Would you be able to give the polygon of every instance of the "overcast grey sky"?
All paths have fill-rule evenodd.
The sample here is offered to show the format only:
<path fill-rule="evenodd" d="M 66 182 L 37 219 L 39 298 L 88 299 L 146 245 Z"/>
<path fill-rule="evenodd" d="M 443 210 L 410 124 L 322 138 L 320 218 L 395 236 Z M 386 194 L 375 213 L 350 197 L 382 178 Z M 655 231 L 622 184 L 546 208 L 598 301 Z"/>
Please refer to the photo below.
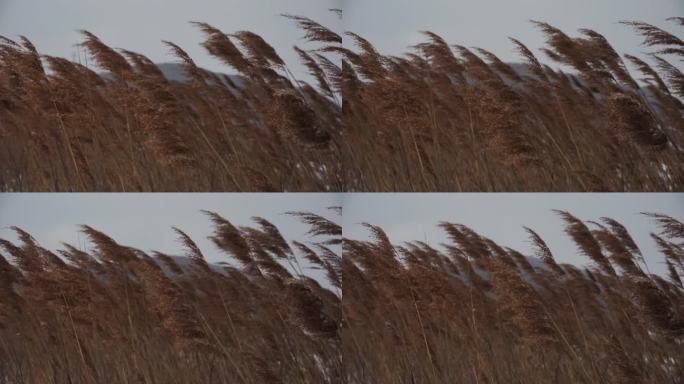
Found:
<path fill-rule="evenodd" d="M 398 55 L 404 53 L 409 45 L 424 41 L 418 31 L 429 30 L 442 36 L 448 43 L 469 46 L 477 46 L 491 51 L 505 61 L 521 61 L 507 37 L 511 36 L 519 39 L 537 53 L 536 49 L 543 46 L 543 36 L 529 23 L 530 19 L 545 21 L 574 36 L 578 28 L 591 28 L 604 35 L 619 53 L 637 54 L 645 49 L 639 46 L 642 39 L 626 26 L 616 23 L 621 20 L 639 20 L 650 23 L 682 36 L 684 29 L 664 19 L 674 16 L 684 16 L 684 0 L 525 0 L 480 0 L 476 1 L 458 0 L 345 0 L 344 24 L 346 29 L 360 34 L 368 39 L 384 53 Z"/>
<path fill-rule="evenodd" d="M 654 212 L 667 214 L 684 221 L 684 194 L 567 194 L 546 193 L 511 194 L 456 194 L 347 194 L 344 198 L 344 237 L 368 240 L 368 231 L 357 223 L 366 222 L 381 226 L 387 233 L 391 241 L 396 244 L 408 241 L 421 240 L 435 246 L 448 241 L 443 231 L 437 227 L 438 222 L 446 221 L 464 224 L 501 245 L 508 246 L 529 255 L 532 249 L 522 225 L 530 227 L 539 233 L 549 245 L 558 261 L 578 265 L 589 265 L 589 259 L 579 255 L 574 244 L 563 231 L 563 221 L 551 210 L 556 209 L 567 210 L 582 220 L 597 220 L 604 216 L 613 218 L 625 225 L 641 248 L 651 271 L 664 275 L 666 271 L 662 254 L 656 253 L 656 246 L 649 234 L 658 230 L 650 219 L 639 214 L 641 212 Z"/>
<path fill-rule="evenodd" d="M 425 240 L 435 246 L 448 240 L 441 229 L 437 228 L 438 221 L 449 221 L 464 224 L 503 245 L 512 247 L 528 255 L 532 249 L 522 225 L 532 227 L 546 240 L 559 261 L 579 265 L 588 265 L 589 261 L 578 253 L 574 244 L 563 232 L 563 222 L 551 209 L 566 209 L 583 220 L 596 220 L 603 216 L 612 217 L 625 225 L 643 250 L 651 271 L 664 274 L 663 260 L 649 234 L 658 230 L 652 221 L 638 212 L 660 212 L 684 221 L 684 194 L 388 194 L 0 194 L 0 238 L 17 239 L 8 226 L 15 225 L 27 230 L 45 247 L 54 250 L 63 242 L 84 245 L 83 236 L 78 234 L 78 224 L 87 224 L 110 235 L 119 243 L 147 251 L 154 250 L 176 255 L 182 252 L 171 226 L 176 226 L 187 232 L 198 244 L 210 261 L 227 261 L 226 256 L 220 253 L 206 237 L 212 233 L 211 222 L 199 211 L 203 209 L 215 211 L 237 225 L 251 225 L 251 216 L 261 216 L 276 224 L 288 240 L 309 240 L 305 234 L 309 228 L 283 212 L 294 210 L 308 210 L 343 223 L 345 237 L 367 240 L 368 232 L 358 223 L 367 222 L 381 226 L 395 244 L 415 240 Z M 343 205 L 345 210 L 342 220 L 326 207 Z"/>
<path fill-rule="evenodd" d="M 187 23 L 191 20 L 205 21 L 228 32 L 247 29 L 261 34 L 292 67 L 297 77 L 308 78 L 291 47 L 295 44 L 303 44 L 301 32 L 289 21 L 279 16 L 282 12 L 310 17 L 337 31 L 345 29 L 359 33 L 367 38 L 385 53 L 398 54 L 406 52 L 406 47 L 421 41 L 420 30 L 430 30 L 443 36 L 450 43 L 481 47 L 492 51 L 507 61 L 520 61 L 507 36 L 517 37 L 533 49 L 543 46 L 543 36 L 527 21 L 531 19 L 546 21 L 572 34 L 579 28 L 592 28 L 605 35 L 620 53 L 638 54 L 646 50 L 638 44 L 643 40 L 629 28 L 615 22 L 625 19 L 637 19 L 662 27 L 681 36 L 682 28 L 664 20 L 671 16 L 684 16 L 684 0 L 515 0 L 482 0 L 478 1 L 448 0 L 200 0 L 193 1 L 175 0 L 121 0 L 117 1 L 91 0 L 0 0 L 0 34 L 14 39 L 22 33 L 34 42 L 42 53 L 72 58 L 76 51 L 74 45 L 81 40 L 76 30 L 87 29 L 99 36 L 106 44 L 144 53 L 157 62 L 174 61 L 160 40 L 171 40 L 188 51 L 198 64 L 210 70 L 232 72 L 207 54 L 199 44 L 203 40 L 200 32 Z M 329 8 L 343 8 L 345 13 L 343 23 Z"/>
<path fill-rule="evenodd" d="M 188 21 L 205 21 L 228 33 L 240 30 L 250 30 L 259 34 L 274 47 L 285 61 L 292 66 L 296 76 L 302 77 L 304 72 L 291 46 L 296 44 L 303 48 L 306 43 L 300 38 L 304 35 L 293 23 L 279 15 L 283 13 L 307 16 L 337 31 L 342 29 L 341 20 L 327 9 L 341 8 L 342 0 L 199 0 L 192 1 L 180 0 L 119 0 L 115 1 L 91 0 L 0 0 L 0 34 L 10 38 L 23 34 L 33 41 L 41 53 L 71 58 L 76 51 L 74 45 L 82 40 L 76 30 L 85 29 L 95 34 L 112 47 L 123 48 L 145 54 L 156 62 L 169 62 L 175 60 L 160 40 L 169 40 L 179 45 L 189 53 L 198 64 L 210 70 L 228 73 L 232 71 L 209 56 L 201 46 L 202 34 Z"/>
<path fill-rule="evenodd" d="M 288 211 L 307 210 L 340 222 L 339 216 L 326 207 L 337 206 L 341 203 L 339 194 L 256 194 L 238 193 L 208 194 L 76 194 L 0 194 L 0 238 L 16 241 L 16 235 L 7 226 L 17 226 L 32 234 L 42 246 L 53 251 L 61 248 L 62 241 L 83 248 L 85 239 L 78 231 L 78 225 L 86 224 L 107 234 L 120 244 L 148 251 L 154 250 L 173 255 L 181 255 L 183 251 L 171 226 L 175 226 L 186 232 L 199 245 L 209 262 L 228 261 L 228 257 L 219 251 L 207 237 L 212 234 L 213 228 L 208 218 L 200 210 L 215 211 L 237 226 L 248 226 L 254 224 L 250 217 L 257 216 L 265 218 L 277 226 L 287 240 L 313 241 L 306 233 L 310 227 L 299 222 L 297 218 L 283 214 Z M 321 277 L 316 272 L 312 276 Z"/>

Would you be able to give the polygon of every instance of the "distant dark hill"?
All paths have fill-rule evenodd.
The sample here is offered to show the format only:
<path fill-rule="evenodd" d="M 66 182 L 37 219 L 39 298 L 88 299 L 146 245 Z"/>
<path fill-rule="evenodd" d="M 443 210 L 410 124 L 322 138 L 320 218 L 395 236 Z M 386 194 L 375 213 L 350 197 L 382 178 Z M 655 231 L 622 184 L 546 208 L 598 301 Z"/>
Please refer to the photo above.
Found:
<path fill-rule="evenodd" d="M 159 63 L 157 65 L 167 80 L 184 83 L 190 81 L 190 78 L 185 73 L 182 64 L 178 63 Z M 241 87 L 244 83 L 244 78 L 238 75 L 230 75 L 209 71 L 217 75 L 221 78 L 228 77 L 237 87 Z M 108 72 L 103 72 L 99 75 L 106 79 L 112 79 L 112 75 Z"/>
<path fill-rule="evenodd" d="M 159 63 L 157 65 L 168 81 L 187 82 L 191 79 L 184 72 L 182 64 L 178 63 Z M 212 72 L 221 77 L 225 76 L 231 79 L 234 84 L 239 87 L 243 84 L 244 80 L 241 76 L 237 75 L 227 75 L 227 74 Z"/>
<path fill-rule="evenodd" d="M 520 76 L 531 76 L 532 74 L 527 65 L 526 65 L 522 63 L 506 63 Z"/>

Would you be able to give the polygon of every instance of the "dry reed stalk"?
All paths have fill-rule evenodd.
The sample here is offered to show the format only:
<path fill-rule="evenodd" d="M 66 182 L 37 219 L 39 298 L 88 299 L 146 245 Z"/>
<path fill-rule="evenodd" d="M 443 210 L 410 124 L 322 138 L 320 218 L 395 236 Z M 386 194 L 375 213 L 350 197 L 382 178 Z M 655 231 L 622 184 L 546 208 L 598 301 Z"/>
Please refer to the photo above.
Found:
<path fill-rule="evenodd" d="M 655 66 L 629 55 L 624 57 L 648 78 L 642 83 L 635 80 L 622 58 L 605 37 L 595 30 L 582 28 L 576 38 L 547 23 L 534 22 L 548 40 L 543 50 L 554 62 L 572 68 L 577 74 L 563 72 L 544 64 L 520 40 L 510 39 L 523 58 L 523 65 L 504 63 L 489 51 L 479 48 L 473 50 L 456 44 L 450 45 L 441 37 L 431 32 L 423 32 L 426 40 L 415 45 L 401 57 L 383 55 L 367 39 L 349 31 L 350 42 L 343 48 L 329 47 L 324 51 L 340 53 L 345 70 L 343 88 L 346 150 L 343 155 L 349 191 L 389 191 L 576 190 L 666 190 L 679 183 L 683 169 L 678 165 L 683 137 L 680 133 L 682 104 L 676 93 L 681 76 L 669 62 L 652 57 Z M 676 47 L 677 41 L 669 39 L 670 47 Z"/>
<path fill-rule="evenodd" d="M 605 266 L 593 271 L 554 263 L 547 246 L 538 234 L 528 229 L 539 257 L 547 259 L 543 266 L 525 267 L 526 257 L 481 236 L 463 225 L 440 223 L 453 243 L 444 245 L 445 253 L 422 242 L 411 242 L 401 246 L 392 245 L 381 228 L 366 224 L 372 241 L 345 240 L 342 340 L 345 352 L 348 383 L 370 382 L 385 383 L 407 380 L 430 383 L 487 381 L 494 383 L 516 380 L 531 383 L 544 383 L 552 377 L 555 382 L 570 383 L 579 381 L 612 383 L 666 381 L 678 376 L 682 357 L 678 345 L 681 337 L 682 289 L 676 281 L 668 282 L 658 276 L 642 274 L 631 260 L 640 252 L 623 225 L 609 218 L 601 219 L 608 224 L 591 233 L 568 212 L 563 218 L 571 224 L 565 229 L 573 233 L 586 232 L 593 236 L 596 247 L 580 246 L 580 253 L 589 252 L 588 248 L 604 247 L 611 256 L 605 259 Z M 377 268 L 375 262 L 389 258 L 395 261 L 395 268 Z M 621 267 L 619 272 L 608 266 L 613 262 Z M 576 239 L 586 243 L 585 235 Z"/>
<path fill-rule="evenodd" d="M 0 240 L 0 352 L 0 376 L 13 382 L 61 382 L 66 381 L 123 383 L 137 381 L 151 383 L 233 381 L 237 379 L 246 384 L 269 382 L 316 383 L 338 383 L 343 377 L 339 335 L 341 297 L 329 288 L 335 283 L 322 285 L 303 272 L 296 277 L 290 274 L 276 276 L 227 265 L 223 271 L 206 261 L 198 245 L 184 232 L 174 229 L 187 256 L 173 257 L 156 251 L 153 258 L 138 249 L 118 244 L 113 238 L 88 226 L 82 226 L 91 243 L 85 251 L 66 245 L 60 253 L 64 259 L 43 248 L 26 231 L 16 228 L 18 244 Z M 299 257 L 274 225 L 264 219 L 257 219 L 258 227 L 237 228 L 216 214 L 209 214 L 216 227 L 214 242 L 232 255 L 245 255 L 257 263 L 261 251 Z M 327 263 L 341 262 L 341 256 L 329 249 L 331 253 L 317 257 Z M 45 364 L 50 365 L 50 380 L 45 375 Z M 331 242 L 331 236 L 325 235 L 321 242 Z M 32 364 L 39 357 L 44 364 Z M 3 255 L 13 256 L 9 263 Z"/>
<path fill-rule="evenodd" d="M 229 35 L 206 23 L 194 23 L 207 36 L 203 44 L 209 53 L 240 73 L 238 77 L 214 73 L 201 69 L 182 48 L 171 42 L 163 42 L 180 61 L 185 79 L 166 79 L 161 67 L 142 54 L 123 49 L 116 50 L 108 46 L 93 33 L 82 30 L 86 66 L 56 57 L 42 56 L 26 37 L 17 42 L 5 38 L 0 39 L 0 117 L 4 121 L 0 134 L 11 139 L 2 141 L 2 171 L 0 177 L 3 190 L 163 191 L 342 190 L 343 182 L 337 142 L 342 131 L 339 95 L 341 68 L 319 51 L 304 47 L 318 68 L 320 92 L 295 79 L 277 51 L 253 31 L 240 31 Z M 297 18 L 315 41 L 328 28 Z M 88 59 L 96 65 L 94 70 L 88 67 Z M 280 134 L 297 139 L 284 141 Z M 225 172 L 216 174 L 217 166 Z"/>

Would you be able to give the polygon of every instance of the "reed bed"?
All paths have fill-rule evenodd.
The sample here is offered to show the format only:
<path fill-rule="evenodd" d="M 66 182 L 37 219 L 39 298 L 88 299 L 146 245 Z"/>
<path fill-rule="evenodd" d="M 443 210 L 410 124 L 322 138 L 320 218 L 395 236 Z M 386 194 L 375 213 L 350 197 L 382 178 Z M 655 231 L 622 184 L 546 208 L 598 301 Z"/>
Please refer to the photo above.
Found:
<path fill-rule="evenodd" d="M 449 243 L 433 245 L 417 241 L 394 246 L 381 228 L 366 223 L 372 241 L 342 239 L 342 228 L 332 220 L 307 212 L 288 213 L 311 226 L 309 242 L 286 240 L 272 223 L 256 217 L 254 226 L 237 226 L 214 212 L 205 212 L 215 227 L 208 239 L 230 259 L 224 263 L 208 263 L 198 245 L 182 230 L 175 228 L 182 250 L 172 256 L 122 245 L 93 227 L 81 227 L 89 245 L 82 249 L 65 243 L 58 253 L 45 249 L 26 231 L 14 227 L 18 241 L 0 240 L 0 383 L 377 383 L 680 383 L 684 373 L 684 224 L 668 215 L 647 214 L 661 229 L 653 235 L 667 267 L 668 277 L 650 273 L 641 250 L 623 225 L 610 218 L 584 222 L 567 211 L 557 211 L 566 223 L 565 230 L 591 265 L 584 267 L 560 263 L 542 238 L 531 228 L 526 228 L 534 253 L 529 255 L 504 247 L 461 224 L 446 222 L 438 224 L 448 234 Z"/>
<path fill-rule="evenodd" d="M 155 63 L 139 53 L 110 48 L 94 34 L 82 30 L 85 60 L 79 63 L 40 54 L 28 39 L 0 39 L 0 157 L 0 189 L 13 191 L 681 191 L 684 183 L 684 103 L 684 77 L 678 64 L 684 55 L 684 42 L 674 34 L 642 22 L 624 21 L 623 25 L 643 35 L 649 59 L 616 52 L 605 37 L 592 29 L 581 29 L 575 38 L 544 22 L 532 22 L 548 40 L 542 52 L 560 66 L 555 69 L 543 63 L 520 41 L 511 37 L 511 47 L 519 51 L 522 63 L 506 63 L 486 49 L 452 45 L 433 32 L 402 57 L 383 55 L 368 40 L 350 31 L 344 37 L 306 17 L 285 15 L 304 31 L 304 46 L 294 48 L 316 84 L 297 81 L 275 49 L 256 33 L 242 30 L 229 34 L 203 22 L 192 23 L 206 35 L 202 46 L 237 75 L 231 77 L 202 70 L 178 44 L 164 42 L 183 68 L 186 81 L 168 81 Z M 672 24 L 681 26 L 681 18 L 671 18 Z"/>
<path fill-rule="evenodd" d="M 309 240 L 287 241 L 273 224 L 263 218 L 255 218 L 255 226 L 239 227 L 214 212 L 205 212 L 214 225 L 214 231 L 209 237 L 217 249 L 230 258 L 226 263 L 209 264 L 197 244 L 182 230 L 175 228 L 182 251 L 173 256 L 158 252 L 147 253 L 118 243 L 106 234 L 88 226 L 81 227 L 89 245 L 84 250 L 67 243 L 56 253 L 41 247 L 31 235 L 19 228 L 13 228 L 17 235 L 17 243 L 0 239 L 0 384 L 85 383 L 342 383 L 342 358 L 338 331 L 341 321 L 341 228 L 331 220 L 308 212 L 289 212 L 292 216 L 310 224 Z"/>
<path fill-rule="evenodd" d="M 225 64 L 232 76 L 210 72 L 198 67 L 183 48 L 171 42 L 163 42 L 182 68 L 184 79 L 167 79 L 158 65 L 140 53 L 110 47 L 90 31 L 82 31 L 78 62 L 41 54 L 27 37 L 15 40 L 0 36 L 0 191 L 339 191 L 343 188 L 340 156 L 341 124 L 341 102 L 335 86 L 341 72 L 340 64 L 316 51 L 321 45 L 336 46 L 342 43 L 339 34 L 305 17 L 284 15 L 303 30 L 305 40 L 295 49 L 315 80 L 315 86 L 296 78 L 274 48 L 254 32 L 240 31 L 229 34 L 203 22 L 192 23 L 206 36 L 202 45 L 211 56 Z"/>
<path fill-rule="evenodd" d="M 345 240 L 342 264 L 344 293 L 342 306 L 344 323 L 341 333 L 347 383 L 598 383 L 681 383 L 684 373 L 684 290 L 681 279 L 684 268 L 684 224 L 666 215 L 651 215 L 659 224 L 661 232 L 652 234 L 659 246 L 669 271 L 668 279 L 649 273 L 642 252 L 623 225 L 609 218 L 585 222 L 568 212 L 558 211 L 566 223 L 565 230 L 592 264 L 588 268 L 559 263 L 543 239 L 532 228 L 527 228 L 534 255 L 524 255 L 513 249 L 501 246 L 464 225 L 447 222 L 438 224 L 448 235 L 449 242 L 438 246 L 419 241 L 393 245 L 381 228 L 367 224 L 372 241 Z"/>
<path fill-rule="evenodd" d="M 579 29 L 579 36 L 572 36 L 547 23 L 532 21 L 547 40 L 542 52 L 557 68 L 547 65 L 521 41 L 510 37 L 511 47 L 520 53 L 521 63 L 506 63 L 485 48 L 451 44 L 433 32 L 424 31 L 425 40 L 400 57 L 382 54 L 370 41 L 352 32 L 346 32 L 344 48 L 329 48 L 342 54 L 345 140 L 342 153 L 347 191 L 682 191 L 684 184 L 684 114 L 681 62 L 684 57 L 684 42 L 673 33 L 642 22 L 623 21 L 624 27 L 642 35 L 648 58 L 618 53 L 604 36 L 592 29 Z M 682 18 L 671 18 L 673 29 L 682 28 Z"/>

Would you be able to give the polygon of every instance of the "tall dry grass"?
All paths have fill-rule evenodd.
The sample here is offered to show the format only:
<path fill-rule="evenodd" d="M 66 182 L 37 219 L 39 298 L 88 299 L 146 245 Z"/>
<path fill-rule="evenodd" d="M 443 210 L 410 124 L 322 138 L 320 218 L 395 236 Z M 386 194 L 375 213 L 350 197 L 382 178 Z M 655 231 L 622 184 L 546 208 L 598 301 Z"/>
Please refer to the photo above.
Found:
<path fill-rule="evenodd" d="M 0 239 L 0 383 L 255 383 L 342 383 L 343 368 L 338 328 L 341 321 L 341 256 L 337 250 L 341 241 L 341 228 L 335 223 L 315 214 L 304 212 L 290 212 L 311 225 L 310 242 L 289 242 L 267 219 L 257 218 L 253 227 L 238 227 L 216 213 L 206 212 L 215 227 L 210 241 L 232 261 L 221 265 L 209 264 L 197 244 L 183 231 L 175 228 L 185 257 L 171 256 L 158 252 L 148 253 L 122 244 L 93 228 L 83 225 L 82 230 L 90 245 L 84 250 L 65 243 L 57 254 L 41 247 L 31 235 L 16 227 L 18 243 Z M 320 269 L 328 279 L 323 285 L 313 278 L 311 268 Z"/>
<path fill-rule="evenodd" d="M 651 274 L 641 250 L 623 225 L 610 218 L 584 222 L 567 211 L 557 211 L 566 223 L 565 231 L 592 265 L 583 267 L 560 263 L 542 237 L 527 227 L 535 254 L 529 256 L 494 242 L 462 224 L 440 222 L 450 241 L 439 246 L 417 241 L 395 246 L 381 228 L 366 223 L 372 241 L 342 239 L 342 228 L 333 221 L 309 212 L 288 212 L 310 226 L 311 242 L 286 240 L 275 225 L 262 218 L 254 218 L 255 226 L 237 226 L 215 212 L 205 212 L 215 228 L 209 239 L 231 262 L 210 265 L 194 239 L 175 227 L 182 250 L 175 256 L 125 246 L 92 227 L 81 227 L 89 245 L 83 249 L 65 243 L 58 253 L 45 249 L 26 231 L 13 227 L 19 241 L 0 240 L 0 383 L 401 383 L 680 383 L 684 372 L 684 224 L 668 215 L 648 214 L 661 229 L 652 235 L 664 257 L 669 277 Z"/>
<path fill-rule="evenodd" d="M 345 138 L 342 152 L 347 191 L 681 191 L 684 185 L 684 117 L 683 93 L 684 75 L 678 65 L 684 57 L 684 42 L 674 34 L 642 22 L 623 22 L 626 28 L 633 28 L 644 37 L 650 60 L 618 53 L 604 36 L 591 29 L 579 29 L 579 36 L 571 36 L 546 23 L 534 21 L 533 25 L 546 37 L 546 46 L 540 50 L 561 69 L 555 69 L 545 64 L 521 41 L 511 38 L 511 47 L 519 51 L 522 64 L 506 63 L 486 49 L 452 45 L 433 32 L 424 31 L 425 40 L 401 57 L 384 55 L 362 36 L 348 31 L 344 49 L 329 48 L 342 54 Z M 673 25 L 681 25 L 681 18 L 672 18 Z"/>
<path fill-rule="evenodd" d="M 372 241 L 345 240 L 342 264 L 344 290 L 342 308 L 343 312 L 342 345 L 347 383 L 574 383 L 681 383 L 684 376 L 684 288 L 680 279 L 684 271 L 684 224 L 666 215 L 653 215 L 662 230 L 652 235 L 657 241 L 669 271 L 668 280 L 649 273 L 642 253 L 624 226 L 609 217 L 596 222 L 584 222 L 568 212 L 558 211 L 566 223 L 565 230 L 592 264 L 586 268 L 558 263 L 545 242 L 533 229 L 527 228 L 535 253 L 532 257 L 502 246 L 461 224 L 445 222 L 439 224 L 448 236 L 449 242 L 438 246 L 420 241 L 393 245 L 381 228 L 368 225 Z"/>
<path fill-rule="evenodd" d="M 648 61 L 629 54 L 620 55 L 599 32 L 583 28 L 575 38 L 548 24 L 534 22 L 548 40 L 542 52 L 566 71 L 545 65 L 520 41 L 511 37 L 512 48 L 518 49 L 523 64 L 506 63 L 486 49 L 451 45 L 435 33 L 425 31 L 426 40 L 402 57 L 383 55 L 365 38 L 348 31 L 349 45 L 342 47 L 342 36 L 306 17 L 284 15 L 303 30 L 306 48 L 294 48 L 316 85 L 297 81 L 275 49 L 254 32 L 240 31 L 229 34 L 203 22 L 192 23 L 205 34 L 204 49 L 240 76 L 232 78 L 202 70 L 178 44 L 163 42 L 183 66 L 188 82 L 167 81 L 156 64 L 137 52 L 112 49 L 87 30 L 82 32 L 86 59 L 80 63 L 40 54 L 28 39 L 0 39 L 0 162 L 0 188 L 15 191 L 567 191 L 680 191 L 683 183 L 684 76 L 676 63 L 683 57 L 683 41 L 674 34 L 642 22 L 623 22 L 644 37 L 644 46 L 651 51 Z"/>
<path fill-rule="evenodd" d="M 383 55 L 369 41 L 351 31 L 345 35 L 350 43 L 342 47 L 342 36 L 306 17 L 284 15 L 303 30 L 306 47 L 294 49 L 316 85 L 299 82 L 274 48 L 256 33 L 242 30 L 229 34 L 203 22 L 192 23 L 206 35 L 202 47 L 240 76 L 232 78 L 202 70 L 178 44 L 163 42 L 183 66 L 188 82 L 168 81 L 153 62 L 136 52 L 112 49 L 90 32 L 82 31 L 85 61 L 77 64 L 58 57 L 42 56 L 28 39 L 0 39 L 0 162 L 0 188 L 15 191 L 567 191 L 680 191 L 683 183 L 684 76 L 676 63 L 683 57 L 684 42 L 674 34 L 642 22 L 623 22 L 644 36 L 644 46 L 651 51 L 648 60 L 615 51 L 607 39 L 594 30 L 581 29 L 575 38 L 544 22 L 534 22 L 548 40 L 542 52 L 566 71 L 545 65 L 521 41 L 511 38 L 511 47 L 518 50 L 523 64 L 506 63 L 486 49 L 451 45 L 435 33 L 425 31 L 426 40 L 402 57 Z"/>
<path fill-rule="evenodd" d="M 316 51 L 321 45 L 338 46 L 342 38 L 331 30 L 305 17 L 284 15 L 298 25 L 305 34 L 305 46 L 296 50 L 318 84 L 312 85 L 295 78 L 275 49 L 254 32 L 243 31 L 227 34 L 213 26 L 200 22 L 192 23 L 206 35 L 202 45 L 208 53 L 238 75 L 231 77 L 206 71 L 198 66 L 183 48 L 171 42 L 164 42 L 183 68 L 187 81 L 171 81 L 165 78 L 157 65 L 140 53 L 111 48 L 90 31 L 81 31 L 83 39 L 79 46 L 85 55 L 76 62 L 41 54 L 27 38 L 22 36 L 17 42 L 0 36 L 0 189 L 4 191 L 339 191 L 343 189 L 340 155 L 341 128 L 340 101 L 335 85 L 342 71 L 337 62 Z"/>

